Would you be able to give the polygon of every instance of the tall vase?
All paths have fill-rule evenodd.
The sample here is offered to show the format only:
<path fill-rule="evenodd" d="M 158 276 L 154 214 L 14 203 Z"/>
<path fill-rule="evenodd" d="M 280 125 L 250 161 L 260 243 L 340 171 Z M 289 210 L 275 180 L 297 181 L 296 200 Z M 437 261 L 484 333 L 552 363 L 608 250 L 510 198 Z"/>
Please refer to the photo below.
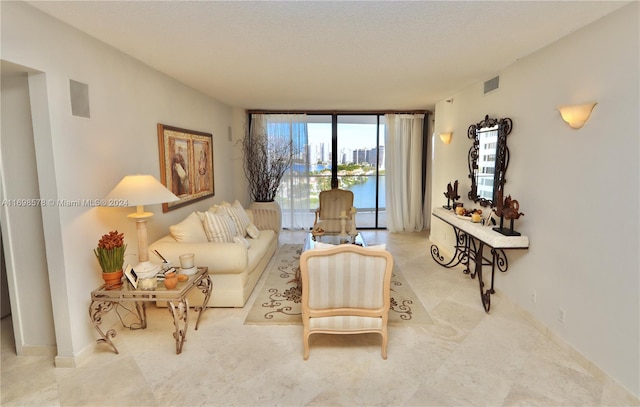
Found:
<path fill-rule="evenodd" d="M 252 211 L 254 216 L 254 223 L 260 230 L 269 229 L 273 230 L 278 234 L 280 233 L 282 226 L 282 213 L 280 205 L 275 201 L 270 201 L 268 202 L 252 202 L 249 207 Z"/>

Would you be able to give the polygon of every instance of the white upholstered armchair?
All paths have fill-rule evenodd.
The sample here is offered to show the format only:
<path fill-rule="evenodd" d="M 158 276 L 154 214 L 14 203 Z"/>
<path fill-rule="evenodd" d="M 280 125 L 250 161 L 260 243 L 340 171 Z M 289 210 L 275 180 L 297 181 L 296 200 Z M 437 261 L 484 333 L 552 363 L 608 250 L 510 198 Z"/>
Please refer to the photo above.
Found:
<path fill-rule="evenodd" d="M 336 233 L 341 232 L 341 217 L 343 214 L 346 219 L 345 226 L 345 232 L 355 231 L 355 215 L 356 211 L 353 205 L 354 200 L 354 196 L 352 191 L 335 188 L 329 190 L 321 191 L 319 195 L 319 207 L 316 209 L 313 230 L 321 229 L 325 232 L 330 233 Z"/>
<path fill-rule="evenodd" d="M 390 283 L 393 265 L 393 256 L 384 249 L 365 248 L 350 244 L 342 244 L 330 249 L 310 249 L 301 254 L 300 262 L 302 289 L 302 308 L 304 357 L 307 361 L 309 354 L 309 336 L 316 333 L 338 334 L 379 333 L 382 337 L 382 358 L 387 359 L 387 324 L 390 305 Z"/>

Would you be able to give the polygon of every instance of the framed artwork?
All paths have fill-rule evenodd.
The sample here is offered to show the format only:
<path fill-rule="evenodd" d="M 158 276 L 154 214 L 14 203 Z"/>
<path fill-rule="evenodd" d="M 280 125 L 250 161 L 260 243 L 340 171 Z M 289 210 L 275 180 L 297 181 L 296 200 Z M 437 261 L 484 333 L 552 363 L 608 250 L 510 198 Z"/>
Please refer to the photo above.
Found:
<path fill-rule="evenodd" d="M 130 282 L 134 289 L 137 289 L 138 285 L 138 277 L 131 265 L 127 265 L 125 269 L 124 273 L 128 280 Z"/>
<path fill-rule="evenodd" d="M 179 201 L 163 204 L 163 213 L 214 195 L 213 153 L 212 134 L 178 128 L 161 124 L 157 124 L 161 177 L 161 182 L 178 197 Z"/>

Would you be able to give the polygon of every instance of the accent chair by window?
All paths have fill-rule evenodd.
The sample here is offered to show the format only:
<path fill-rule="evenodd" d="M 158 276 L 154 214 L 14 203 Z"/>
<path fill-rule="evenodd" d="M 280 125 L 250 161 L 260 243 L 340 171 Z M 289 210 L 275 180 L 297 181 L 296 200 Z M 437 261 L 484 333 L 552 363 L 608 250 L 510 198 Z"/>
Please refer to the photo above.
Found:
<path fill-rule="evenodd" d="M 335 188 L 329 190 L 321 191 L 319 195 L 319 206 L 316 210 L 315 215 L 315 219 L 313 227 L 314 230 L 322 229 L 325 233 L 337 233 L 341 232 L 341 216 L 344 212 L 346 219 L 345 231 L 348 232 L 356 228 L 351 226 L 354 221 L 355 208 L 353 206 L 354 196 L 352 191 Z"/>

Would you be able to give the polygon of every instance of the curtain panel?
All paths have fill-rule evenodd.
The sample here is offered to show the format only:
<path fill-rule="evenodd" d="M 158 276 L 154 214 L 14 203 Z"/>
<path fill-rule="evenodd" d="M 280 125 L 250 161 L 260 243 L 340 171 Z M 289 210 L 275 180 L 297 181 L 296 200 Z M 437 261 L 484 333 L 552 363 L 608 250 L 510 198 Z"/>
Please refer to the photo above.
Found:
<path fill-rule="evenodd" d="M 291 142 L 293 149 L 293 162 L 291 166 L 286 172 L 281 180 L 276 199 L 282 210 L 282 228 L 300 229 L 309 227 L 310 208 L 309 197 L 309 166 L 306 152 L 308 141 L 307 114 L 251 114 L 252 128 L 254 123 L 262 128 L 266 129 L 268 139 L 275 142 L 284 139 Z"/>
<path fill-rule="evenodd" d="M 423 230 L 424 224 L 423 187 L 423 167 L 422 163 L 423 151 L 423 138 L 424 114 L 386 114 L 385 138 L 386 150 L 385 160 L 387 184 L 386 191 L 387 229 L 391 232 L 409 231 L 414 232 Z"/>

